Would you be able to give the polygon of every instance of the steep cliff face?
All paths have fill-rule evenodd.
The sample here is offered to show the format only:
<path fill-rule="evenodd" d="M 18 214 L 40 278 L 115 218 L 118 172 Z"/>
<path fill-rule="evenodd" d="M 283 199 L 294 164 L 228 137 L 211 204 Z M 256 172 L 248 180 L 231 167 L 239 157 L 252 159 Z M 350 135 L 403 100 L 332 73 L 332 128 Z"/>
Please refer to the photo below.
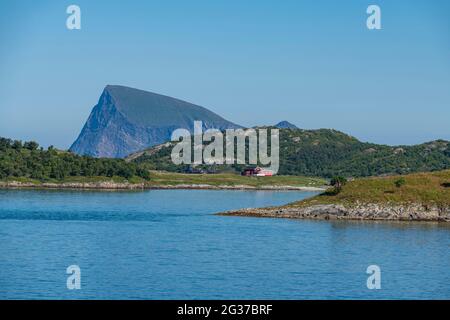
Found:
<path fill-rule="evenodd" d="M 132 153 L 169 140 L 174 129 L 185 128 L 192 132 L 194 121 L 198 120 L 203 122 L 204 129 L 215 128 L 221 130 L 229 128 L 239 128 L 240 126 L 226 120 L 205 108 L 173 98 L 136 89 L 120 86 L 106 86 L 97 104 L 93 109 L 79 136 L 70 149 L 74 153 L 99 157 L 105 157 L 122 158 Z"/>

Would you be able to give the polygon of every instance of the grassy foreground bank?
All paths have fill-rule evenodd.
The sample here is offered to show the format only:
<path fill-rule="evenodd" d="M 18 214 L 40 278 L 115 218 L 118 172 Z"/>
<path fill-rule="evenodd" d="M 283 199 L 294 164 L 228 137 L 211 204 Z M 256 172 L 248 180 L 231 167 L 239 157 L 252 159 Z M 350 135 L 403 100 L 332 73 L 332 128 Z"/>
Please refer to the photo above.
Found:
<path fill-rule="evenodd" d="M 339 204 L 351 206 L 360 203 L 385 203 L 398 204 L 417 203 L 425 205 L 435 205 L 450 206 L 450 170 L 412 174 L 401 176 L 394 176 L 367 178 L 363 178 L 348 182 L 339 193 L 326 192 L 315 197 L 287 205 L 292 207 L 299 206 L 309 206 L 315 204 Z"/>

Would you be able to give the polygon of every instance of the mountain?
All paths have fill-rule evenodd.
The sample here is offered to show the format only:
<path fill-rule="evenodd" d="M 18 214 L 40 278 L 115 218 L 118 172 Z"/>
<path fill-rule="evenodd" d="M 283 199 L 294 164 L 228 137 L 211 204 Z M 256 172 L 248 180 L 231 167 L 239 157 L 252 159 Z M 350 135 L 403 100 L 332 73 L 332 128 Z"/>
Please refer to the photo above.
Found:
<path fill-rule="evenodd" d="M 278 123 L 273 127 L 280 129 L 298 129 L 298 127 L 291 123 L 287 121 L 282 121 Z"/>
<path fill-rule="evenodd" d="M 374 176 L 392 174 L 403 174 L 424 171 L 430 171 L 450 169 L 450 141 L 438 140 L 414 146 L 392 146 L 361 142 L 357 139 L 342 132 L 331 129 L 305 130 L 280 129 L 280 164 L 278 174 L 283 175 L 295 175 L 318 176 L 328 178 L 339 175 L 350 177 Z M 152 169 L 183 172 L 189 166 L 183 165 L 177 166 L 172 163 L 170 156 L 174 143 L 166 143 L 130 156 L 127 160 L 146 165 L 147 169 Z M 214 167 L 214 171 L 225 171 L 234 170 L 238 172 L 243 169 L 243 165 L 226 166 L 222 165 Z M 205 165 L 206 169 L 211 167 Z"/>
<path fill-rule="evenodd" d="M 115 85 L 107 85 L 104 90 L 97 104 L 93 109 L 79 136 L 69 149 L 76 154 L 99 157 L 122 158 L 134 152 L 168 141 L 174 129 L 183 128 L 193 131 L 194 120 L 202 120 L 204 129 L 215 128 L 220 130 L 242 127 L 224 119 L 203 107 L 170 97 L 128 87 Z"/>

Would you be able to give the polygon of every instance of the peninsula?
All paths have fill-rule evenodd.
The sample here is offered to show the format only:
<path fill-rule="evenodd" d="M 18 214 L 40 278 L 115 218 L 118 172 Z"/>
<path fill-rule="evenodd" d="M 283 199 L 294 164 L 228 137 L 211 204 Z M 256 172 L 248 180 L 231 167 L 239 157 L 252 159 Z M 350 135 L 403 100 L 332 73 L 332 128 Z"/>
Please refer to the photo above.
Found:
<path fill-rule="evenodd" d="M 339 220 L 386 220 L 409 221 L 431 221 L 450 222 L 450 170 L 413 174 L 402 176 L 393 176 L 356 179 L 339 188 L 331 188 L 319 195 L 305 200 L 277 207 L 261 208 L 251 208 L 219 213 L 221 215 L 300 219 Z"/>

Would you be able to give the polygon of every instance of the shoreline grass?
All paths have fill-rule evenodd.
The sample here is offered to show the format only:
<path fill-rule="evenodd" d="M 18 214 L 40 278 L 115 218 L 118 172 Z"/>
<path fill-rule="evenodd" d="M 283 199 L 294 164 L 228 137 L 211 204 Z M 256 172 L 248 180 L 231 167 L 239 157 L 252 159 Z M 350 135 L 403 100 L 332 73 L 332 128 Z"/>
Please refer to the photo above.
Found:
<path fill-rule="evenodd" d="M 248 177 L 230 173 L 212 174 L 190 174 L 176 173 L 157 171 L 152 171 L 150 181 L 146 184 L 158 186 L 159 185 L 163 186 L 170 185 L 187 185 L 191 184 L 196 185 L 203 185 L 220 186 L 224 185 L 231 186 L 235 186 L 244 185 L 252 187 L 274 186 L 275 187 L 279 186 L 306 187 L 323 187 L 327 182 L 325 179 L 300 176 L 283 176 L 261 177 Z"/>
<path fill-rule="evenodd" d="M 305 207 L 314 205 L 329 204 L 341 204 L 345 206 L 352 206 L 365 203 L 404 204 L 411 204 L 416 203 L 426 205 L 434 205 L 446 207 L 450 207 L 450 187 L 447 186 L 450 181 L 450 170 L 420 173 L 397 176 L 362 178 L 350 181 L 345 185 L 339 193 L 326 192 L 311 198 L 285 205 L 284 207 Z"/>
<path fill-rule="evenodd" d="M 62 180 L 49 179 L 44 181 L 23 177 L 10 177 L 6 179 L 0 180 L 0 187 L 6 188 L 10 183 L 18 183 L 18 188 L 22 185 L 25 187 L 43 187 L 50 185 L 63 188 L 70 184 L 91 184 L 90 187 L 95 188 L 97 184 L 106 183 L 126 185 L 142 185 L 143 188 L 165 188 L 181 186 L 192 186 L 192 188 L 199 186 L 206 188 L 209 186 L 213 188 L 228 187 L 238 187 L 242 186 L 256 189 L 270 186 L 276 188 L 292 187 L 295 188 L 321 188 L 327 183 L 325 179 L 297 176 L 250 177 L 242 176 L 230 173 L 216 174 L 188 174 L 152 171 L 150 180 L 146 180 L 136 176 L 129 179 L 117 176 L 109 177 L 84 177 L 78 176 L 68 177 Z"/>

